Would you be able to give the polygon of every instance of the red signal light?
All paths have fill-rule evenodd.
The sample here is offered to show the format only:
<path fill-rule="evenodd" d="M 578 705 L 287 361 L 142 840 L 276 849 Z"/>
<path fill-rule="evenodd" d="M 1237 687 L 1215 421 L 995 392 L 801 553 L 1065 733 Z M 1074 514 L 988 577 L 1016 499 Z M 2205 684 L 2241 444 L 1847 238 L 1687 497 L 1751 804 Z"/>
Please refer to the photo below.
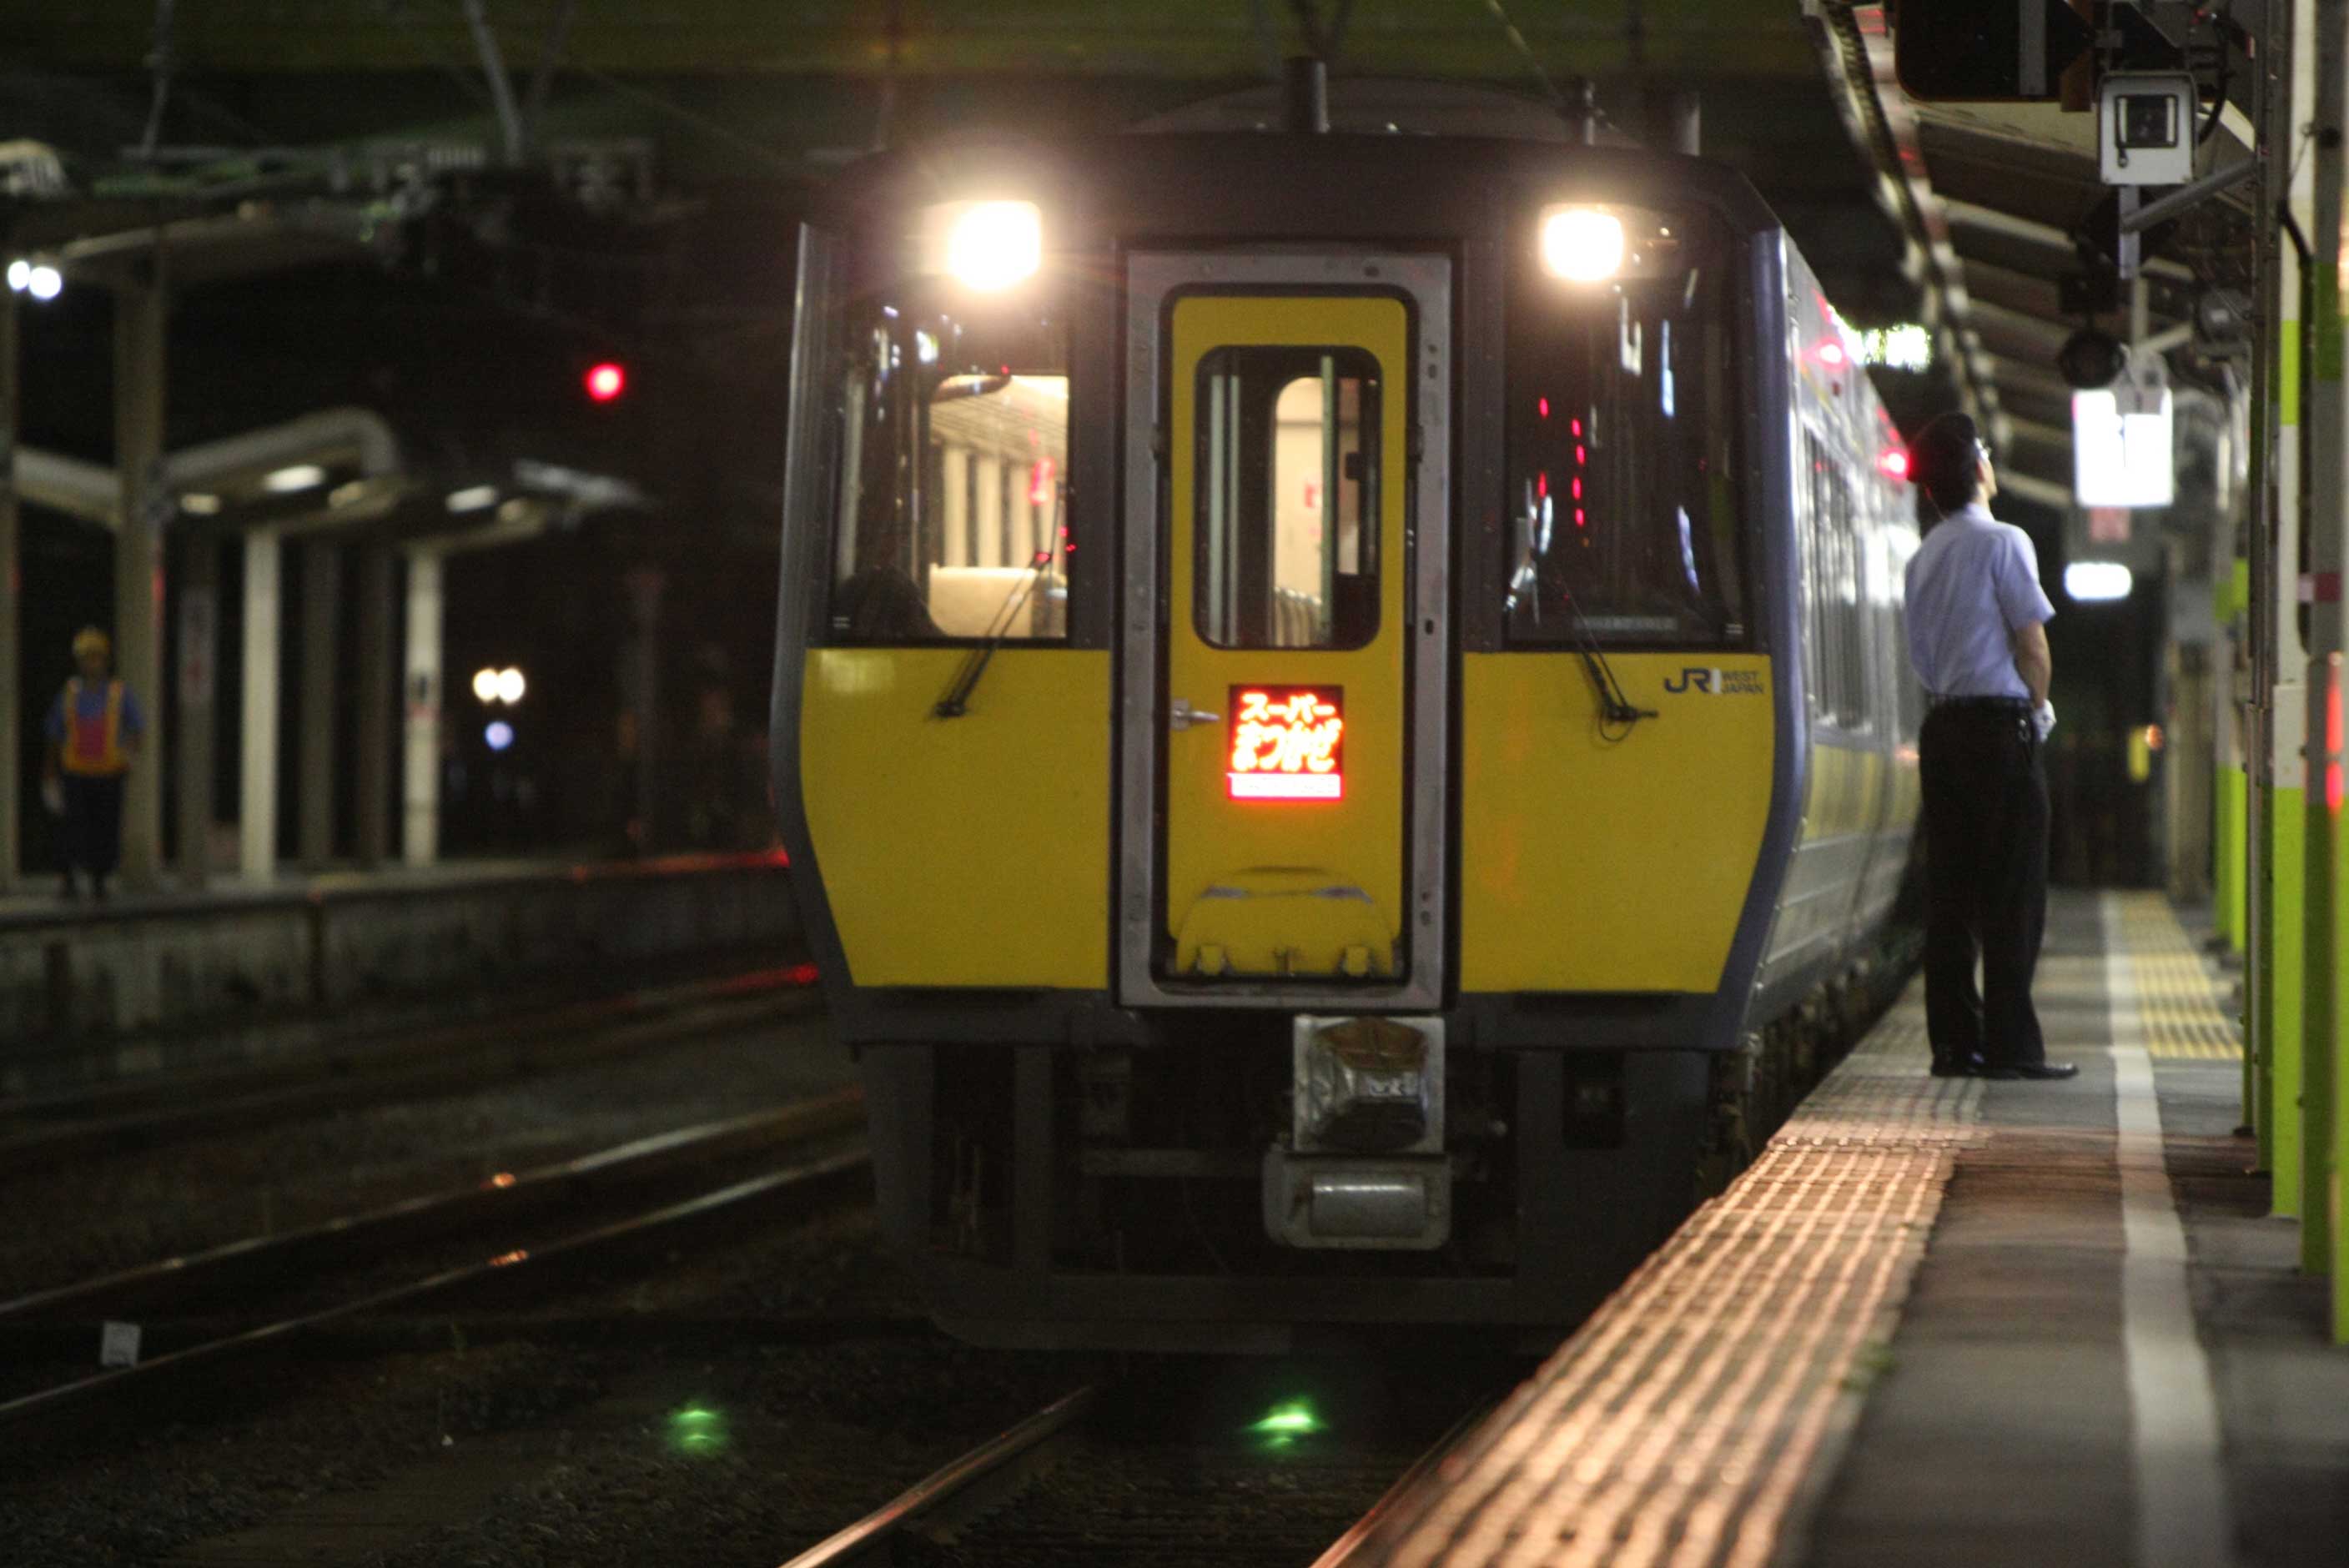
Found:
<path fill-rule="evenodd" d="M 1847 356 L 1841 344 L 1835 341 L 1828 341 L 1821 346 L 1816 354 L 1821 363 L 1832 368 L 1841 369 L 1847 363 Z"/>
<path fill-rule="evenodd" d="M 1886 476 L 1898 480 L 1906 480 L 1910 477 L 1909 458 L 1905 449 L 1894 447 L 1884 451 L 1878 459 L 1879 469 Z"/>
<path fill-rule="evenodd" d="M 588 397 L 597 403 L 608 403 L 619 397 L 626 389 L 626 375 L 623 366 L 616 362 L 605 361 L 595 364 L 585 373 L 583 383 Z"/>

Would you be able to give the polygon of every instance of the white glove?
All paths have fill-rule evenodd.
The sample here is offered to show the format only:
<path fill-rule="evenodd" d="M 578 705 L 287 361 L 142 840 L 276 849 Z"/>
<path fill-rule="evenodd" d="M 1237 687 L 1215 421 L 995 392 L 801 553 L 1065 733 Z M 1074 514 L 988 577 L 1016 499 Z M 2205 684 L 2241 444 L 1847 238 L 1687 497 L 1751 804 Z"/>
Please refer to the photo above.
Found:
<path fill-rule="evenodd" d="M 2033 720 L 2038 739 L 2043 742 L 2048 738 L 2056 722 L 2056 716 L 2051 701 L 2043 700 L 2033 712 Z"/>

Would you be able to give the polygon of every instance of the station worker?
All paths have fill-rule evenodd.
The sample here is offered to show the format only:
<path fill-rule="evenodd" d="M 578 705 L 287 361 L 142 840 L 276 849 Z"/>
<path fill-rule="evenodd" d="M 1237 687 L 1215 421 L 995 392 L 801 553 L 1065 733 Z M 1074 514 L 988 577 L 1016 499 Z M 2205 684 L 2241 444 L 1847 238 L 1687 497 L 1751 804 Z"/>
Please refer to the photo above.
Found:
<path fill-rule="evenodd" d="M 91 626 L 76 634 L 71 647 L 78 674 L 67 680 L 49 713 L 44 780 L 61 816 L 65 898 L 78 897 L 77 873 L 88 872 L 95 897 L 107 898 L 107 881 L 119 861 L 125 779 L 143 740 L 147 721 L 138 699 L 122 680 L 109 676 L 110 644 L 103 633 Z"/>
<path fill-rule="evenodd" d="M 1935 1075 L 2040 1079 L 2070 1078 L 2077 1068 L 2049 1061 L 2030 991 L 2044 933 L 2050 814 L 2042 751 L 2055 717 L 2047 696 L 2053 666 L 2044 625 L 2055 613 L 2039 581 L 2034 551 L 2027 533 L 1993 517 L 1985 503 L 1998 491 L 1991 451 L 1970 416 L 1951 411 L 1930 422 L 1910 446 L 1910 472 L 1925 494 L 1926 537 L 1906 570 L 1906 599 L 1910 656 L 1929 705 L 1920 740 L 1928 911 L 1925 964 L 1928 1027 Z"/>

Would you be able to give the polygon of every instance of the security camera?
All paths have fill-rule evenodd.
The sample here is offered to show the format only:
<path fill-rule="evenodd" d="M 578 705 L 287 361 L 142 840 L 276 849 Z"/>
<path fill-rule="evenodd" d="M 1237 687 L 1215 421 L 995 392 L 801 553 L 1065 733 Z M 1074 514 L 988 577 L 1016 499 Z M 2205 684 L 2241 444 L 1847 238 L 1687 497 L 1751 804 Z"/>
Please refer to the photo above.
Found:
<path fill-rule="evenodd" d="M 2181 185 L 2194 179 L 2198 90 L 2193 76 L 2184 72 L 2140 72 L 2108 74 L 2098 85 L 2099 173 L 2103 183 L 2116 186 Z"/>

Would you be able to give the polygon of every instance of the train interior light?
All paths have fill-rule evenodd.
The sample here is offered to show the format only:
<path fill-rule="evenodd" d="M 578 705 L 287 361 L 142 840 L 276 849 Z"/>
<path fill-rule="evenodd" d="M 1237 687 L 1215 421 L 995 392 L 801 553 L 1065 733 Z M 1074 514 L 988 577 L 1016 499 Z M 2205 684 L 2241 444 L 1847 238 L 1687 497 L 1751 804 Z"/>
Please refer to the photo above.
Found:
<path fill-rule="evenodd" d="M 1574 283 L 1592 284 L 1611 280 L 1621 271 L 1627 255 L 1627 237 L 1623 221 L 1614 213 L 1590 207 L 1563 207 L 1549 210 L 1543 217 L 1540 233 L 1541 256 L 1545 268 L 1555 275 Z"/>
<path fill-rule="evenodd" d="M 976 293 L 999 293 L 1026 281 L 1040 269 L 1042 256 L 1040 211 L 1033 202 L 989 201 L 942 204 L 930 210 L 928 228 L 940 239 L 938 261 L 942 270 Z"/>

